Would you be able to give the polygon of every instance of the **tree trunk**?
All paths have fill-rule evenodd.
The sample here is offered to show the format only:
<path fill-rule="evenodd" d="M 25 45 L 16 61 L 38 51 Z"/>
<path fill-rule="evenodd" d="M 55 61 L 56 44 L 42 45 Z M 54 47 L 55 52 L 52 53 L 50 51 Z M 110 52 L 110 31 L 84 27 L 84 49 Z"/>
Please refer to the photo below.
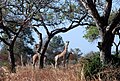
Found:
<path fill-rule="evenodd" d="M 9 50 L 9 56 L 10 64 L 11 68 L 10 69 L 12 73 L 15 73 L 16 72 L 15 65 L 15 59 L 13 51 L 13 49 L 9 48 L 8 52 Z"/>
<path fill-rule="evenodd" d="M 117 58 L 119 54 L 119 48 L 118 50 L 119 46 L 116 46 L 116 54 Z"/>
<path fill-rule="evenodd" d="M 44 63 L 43 59 L 44 61 L 44 56 L 46 51 L 51 38 L 48 38 L 48 39 L 45 44 L 41 54 L 40 61 L 40 63 L 39 68 L 43 68 L 44 67 Z"/>
<path fill-rule="evenodd" d="M 100 52 L 100 59 L 103 65 L 104 65 L 108 64 L 111 60 L 111 50 L 112 44 L 114 40 L 114 35 L 110 32 L 106 32 L 106 33 L 102 35 L 102 40 Z"/>

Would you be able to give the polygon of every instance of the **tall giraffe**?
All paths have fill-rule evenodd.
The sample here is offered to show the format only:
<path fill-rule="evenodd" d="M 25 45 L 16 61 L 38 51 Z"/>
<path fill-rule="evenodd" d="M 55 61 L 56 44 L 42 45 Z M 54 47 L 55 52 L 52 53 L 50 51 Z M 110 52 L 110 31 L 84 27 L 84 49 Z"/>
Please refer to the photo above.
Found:
<path fill-rule="evenodd" d="M 57 67 L 58 63 L 58 59 L 62 57 L 63 57 L 64 65 L 65 68 L 66 55 L 68 50 L 69 41 L 66 41 L 64 48 L 64 50 L 59 54 L 55 56 L 55 69 Z"/>

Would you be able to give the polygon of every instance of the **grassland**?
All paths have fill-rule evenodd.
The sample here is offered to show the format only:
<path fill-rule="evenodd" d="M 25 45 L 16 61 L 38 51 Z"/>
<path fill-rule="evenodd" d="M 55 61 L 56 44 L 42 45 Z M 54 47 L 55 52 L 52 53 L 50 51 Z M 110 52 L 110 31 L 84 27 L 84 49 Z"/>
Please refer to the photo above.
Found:
<path fill-rule="evenodd" d="M 0 71 L 0 81 L 116 81 L 120 81 L 120 70 L 119 66 L 118 68 L 111 69 L 113 68 L 108 67 L 110 68 L 106 68 L 102 71 L 97 74 L 95 75 L 97 76 L 92 75 L 92 79 L 90 80 L 90 78 L 86 78 L 82 75 L 81 71 L 82 73 L 82 66 L 80 64 L 77 64 L 73 65 L 69 65 L 68 68 L 65 68 L 61 67 L 56 69 L 52 67 L 50 67 L 48 66 L 42 69 L 38 69 L 38 68 L 37 66 L 34 70 L 32 67 L 33 66 L 20 67 L 22 66 L 17 67 L 16 69 L 16 73 L 14 73 L 4 72 L 1 68 Z"/>

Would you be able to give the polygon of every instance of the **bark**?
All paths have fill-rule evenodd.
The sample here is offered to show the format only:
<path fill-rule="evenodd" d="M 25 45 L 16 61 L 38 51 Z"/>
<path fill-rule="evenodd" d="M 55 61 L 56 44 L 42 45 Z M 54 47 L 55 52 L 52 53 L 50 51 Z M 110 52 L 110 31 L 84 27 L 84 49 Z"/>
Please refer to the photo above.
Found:
<path fill-rule="evenodd" d="M 11 69 L 10 67 L 11 73 L 15 73 L 16 72 L 15 65 L 16 67 L 15 63 L 15 59 L 13 51 L 13 48 L 9 46 L 8 52 L 9 54 L 9 58 Z"/>
<path fill-rule="evenodd" d="M 95 6 L 92 0 L 80 0 L 84 6 L 88 11 L 89 14 L 91 15 L 95 22 L 97 27 L 99 30 L 101 38 L 101 44 L 97 46 L 100 48 L 100 58 L 103 65 L 106 64 L 108 64 L 111 60 L 111 49 L 114 38 L 115 35 L 113 34 L 112 33 L 113 30 L 117 25 L 120 21 L 120 8 L 117 14 L 116 15 L 116 16 L 110 24 L 108 24 L 108 21 L 110 14 L 112 6 L 112 0 L 105 0 L 105 6 L 103 11 L 103 15 L 101 17 L 100 14 L 99 15 L 98 11 L 96 8 L 96 4 Z"/>
<path fill-rule="evenodd" d="M 116 46 L 116 54 L 117 58 L 119 54 L 119 50 L 118 47 L 120 46 Z"/>
<path fill-rule="evenodd" d="M 111 50 L 112 44 L 114 40 L 114 34 L 110 33 L 112 32 L 108 32 L 103 35 L 105 36 L 102 36 L 102 42 L 100 52 L 100 59 L 103 65 L 104 65 L 108 64 L 111 60 Z"/>
<path fill-rule="evenodd" d="M 44 68 L 44 59 L 45 53 L 47 49 L 49 43 L 51 39 L 52 38 L 48 38 L 48 39 L 45 44 L 41 54 L 40 61 L 39 69 L 40 68 Z"/>

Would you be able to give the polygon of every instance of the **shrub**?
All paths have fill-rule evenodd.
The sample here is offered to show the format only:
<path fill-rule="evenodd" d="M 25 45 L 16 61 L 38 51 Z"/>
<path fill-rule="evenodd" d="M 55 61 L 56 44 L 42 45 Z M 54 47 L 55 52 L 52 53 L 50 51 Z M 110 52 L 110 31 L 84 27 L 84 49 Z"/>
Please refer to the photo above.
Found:
<path fill-rule="evenodd" d="M 102 66 L 101 62 L 100 61 L 99 52 L 91 52 L 85 56 L 84 59 L 84 74 L 87 79 L 88 77 L 91 78 L 93 77 L 93 75 L 97 74 L 100 70 Z"/>

